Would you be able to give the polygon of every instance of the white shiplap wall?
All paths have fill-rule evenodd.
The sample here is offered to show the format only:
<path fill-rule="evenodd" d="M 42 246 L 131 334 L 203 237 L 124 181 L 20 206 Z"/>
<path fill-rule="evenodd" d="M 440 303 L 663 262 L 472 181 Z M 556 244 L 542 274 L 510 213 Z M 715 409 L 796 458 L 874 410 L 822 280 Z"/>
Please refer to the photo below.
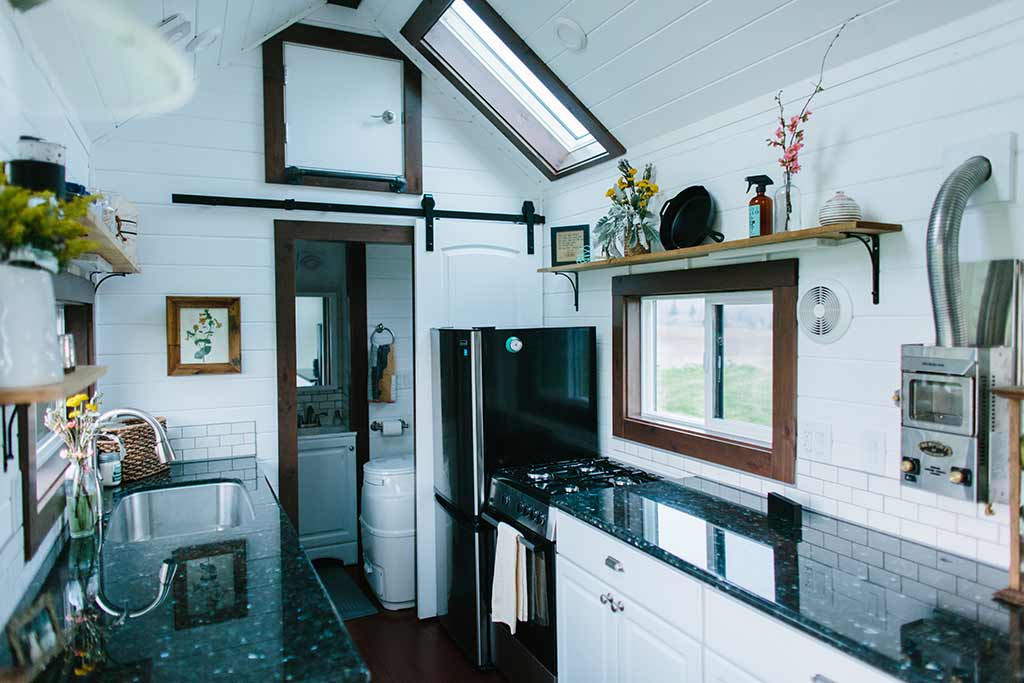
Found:
<path fill-rule="evenodd" d="M 881 305 L 871 304 L 869 263 L 860 244 L 800 252 L 800 291 L 827 277 L 840 280 L 852 294 L 855 318 L 845 338 L 832 345 L 819 345 L 799 335 L 798 430 L 821 425 L 831 431 L 831 457 L 821 462 L 799 453 L 797 487 L 782 487 L 770 481 L 610 437 L 610 280 L 626 268 L 580 274 L 580 313 L 573 312 L 571 293 L 564 278 L 545 277 L 545 320 L 547 325 L 596 324 L 599 329 L 602 446 L 606 454 L 677 475 L 683 470 L 761 492 L 780 490 L 817 510 L 1006 567 L 1009 532 L 1006 506 L 997 506 L 994 518 L 979 507 L 900 488 L 898 478 L 900 419 L 890 397 L 899 384 L 899 345 L 933 340 L 923 237 L 932 200 L 947 172 L 943 151 L 949 144 L 1007 131 L 1024 132 L 1024 82 L 1011 75 L 1024 58 L 1024 2 L 1012 0 L 827 72 L 826 89 L 815 101 L 802 157 L 804 171 L 794 180 L 803 192 L 803 219 L 812 226 L 820 204 L 839 188 L 859 201 L 867 218 L 904 224 L 904 233 L 882 238 Z M 794 101 L 807 95 L 809 83 L 776 83 L 768 71 L 747 103 L 631 148 L 628 157 L 635 167 L 653 161 L 664 199 L 691 184 L 704 184 L 719 202 L 720 225 L 729 240 L 746 236 L 746 175 L 765 172 L 778 177 L 775 155 L 763 142 L 775 128 L 772 95 L 781 86 Z M 1020 230 L 1024 193 L 1019 186 L 1013 203 L 968 209 L 961 237 L 961 257 L 965 261 L 1024 256 L 1024 234 Z M 604 192 L 616 174 L 609 164 L 548 186 L 543 205 L 550 226 L 596 221 L 607 208 Z"/>
<path fill-rule="evenodd" d="M 67 176 L 70 181 L 86 182 L 89 174 L 89 146 L 81 126 L 33 40 L 23 17 L 14 12 L 7 2 L 0 4 L 0 160 L 15 158 L 17 137 L 23 134 L 35 135 L 67 145 Z M 16 460 L 8 464 L 8 470 L 0 473 L 0 587 L 0 623 L 5 623 L 39 564 L 45 557 L 57 535 L 53 530 L 28 566 L 24 561 L 20 471 Z M 13 296 L 12 292 L 0 292 L 0 296 Z"/>
<path fill-rule="evenodd" d="M 402 435 L 385 437 L 379 432 L 370 432 L 370 459 L 411 455 L 413 451 L 413 325 L 412 248 L 404 245 L 372 245 L 367 245 L 367 313 L 368 335 L 372 335 L 375 326 L 380 323 L 392 331 L 395 337 L 395 358 L 396 364 L 393 403 L 370 403 L 369 408 L 369 421 L 404 419 L 409 427 Z M 381 338 L 386 341 L 388 337 L 385 332 Z"/>
<path fill-rule="evenodd" d="M 98 360 L 111 368 L 101 384 L 108 405 L 129 405 L 166 415 L 170 426 L 256 420 L 258 456 L 276 476 L 277 429 L 273 238 L 273 220 L 282 218 L 366 223 L 367 216 L 170 205 L 173 192 L 417 206 L 418 197 L 264 184 L 261 79 L 258 50 L 247 64 L 201 67 L 196 97 L 179 112 L 147 120 L 133 120 L 95 142 L 93 179 L 95 187 L 121 192 L 140 206 L 140 275 L 105 282 L 98 295 Z M 466 113 L 424 76 L 424 189 L 436 198 L 439 207 L 516 213 L 525 199 L 540 196 L 536 180 L 494 150 L 493 141 L 471 123 Z M 242 373 L 236 376 L 166 377 L 165 297 L 171 294 L 190 295 L 213 294 L 242 296 Z"/>

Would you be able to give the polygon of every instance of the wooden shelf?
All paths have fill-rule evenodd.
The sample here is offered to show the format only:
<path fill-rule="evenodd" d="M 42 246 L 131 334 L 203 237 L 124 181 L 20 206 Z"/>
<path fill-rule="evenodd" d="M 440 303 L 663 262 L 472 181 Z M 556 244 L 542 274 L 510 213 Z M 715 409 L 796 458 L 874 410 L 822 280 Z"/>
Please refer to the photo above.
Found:
<path fill-rule="evenodd" d="M 113 272 L 134 274 L 141 272 L 138 264 L 129 254 L 124 247 L 124 243 L 107 228 L 95 222 L 92 217 L 87 215 L 81 219 L 81 223 L 89 229 L 88 238 L 98 243 L 99 247 L 92 251 L 104 258 L 113 268 Z"/>
<path fill-rule="evenodd" d="M 992 389 L 992 393 L 1000 397 L 1011 400 L 1024 401 L 1024 386 L 1005 386 Z"/>
<path fill-rule="evenodd" d="M 60 400 L 83 390 L 93 384 L 108 371 L 105 366 L 78 366 L 76 370 L 65 375 L 62 381 L 53 384 L 32 386 L 17 388 L 0 388 L 0 405 L 21 404 L 28 404 Z"/>
<path fill-rule="evenodd" d="M 838 242 L 856 236 L 866 239 L 877 237 L 878 235 L 901 232 L 902 225 L 855 221 L 798 230 L 751 238 L 701 245 L 695 247 L 658 252 L 628 257 L 554 267 L 539 268 L 539 272 L 552 273 L 567 273 L 646 264 L 686 260 L 734 250 L 749 249 L 753 255 L 759 247 L 763 247 L 766 253 L 779 250 L 780 245 L 809 240 L 827 240 Z"/>

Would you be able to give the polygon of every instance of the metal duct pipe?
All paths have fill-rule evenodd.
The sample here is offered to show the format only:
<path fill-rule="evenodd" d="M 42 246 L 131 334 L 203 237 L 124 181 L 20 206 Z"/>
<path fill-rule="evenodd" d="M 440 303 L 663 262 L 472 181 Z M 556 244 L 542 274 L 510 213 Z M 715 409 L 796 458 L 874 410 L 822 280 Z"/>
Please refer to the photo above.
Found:
<path fill-rule="evenodd" d="M 954 170 L 943 183 L 934 201 L 929 220 L 927 235 L 927 263 L 936 335 L 936 345 L 942 347 L 961 347 L 970 345 L 963 302 L 959 263 L 959 233 L 966 204 L 971 194 L 991 176 L 991 165 L 988 159 L 982 156 L 973 156 Z"/>

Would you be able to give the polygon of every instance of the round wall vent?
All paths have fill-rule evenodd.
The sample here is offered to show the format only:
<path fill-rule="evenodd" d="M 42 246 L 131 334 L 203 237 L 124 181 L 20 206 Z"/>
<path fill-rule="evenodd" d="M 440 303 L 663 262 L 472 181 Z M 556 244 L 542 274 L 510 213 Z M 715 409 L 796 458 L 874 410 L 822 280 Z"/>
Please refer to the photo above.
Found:
<path fill-rule="evenodd" d="M 809 288 L 802 296 L 798 305 L 798 317 L 803 330 L 815 342 L 824 344 L 832 343 L 842 337 L 849 327 L 852 317 L 852 303 L 848 292 L 839 282 L 827 280 Z"/>

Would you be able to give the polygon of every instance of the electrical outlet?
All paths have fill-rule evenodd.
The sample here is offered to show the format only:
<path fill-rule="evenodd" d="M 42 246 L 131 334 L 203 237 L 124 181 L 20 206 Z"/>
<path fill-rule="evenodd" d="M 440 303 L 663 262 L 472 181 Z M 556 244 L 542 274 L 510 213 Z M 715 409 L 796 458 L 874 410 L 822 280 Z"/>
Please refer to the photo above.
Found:
<path fill-rule="evenodd" d="M 886 457 L 885 442 L 885 433 L 877 430 L 865 430 L 861 436 L 861 448 L 864 465 L 866 470 L 882 475 L 887 474 L 885 470 Z"/>
<path fill-rule="evenodd" d="M 832 439 L 831 434 L 831 426 L 827 423 L 805 421 L 798 433 L 798 456 L 811 460 L 828 463 L 832 461 L 831 450 Z"/>

